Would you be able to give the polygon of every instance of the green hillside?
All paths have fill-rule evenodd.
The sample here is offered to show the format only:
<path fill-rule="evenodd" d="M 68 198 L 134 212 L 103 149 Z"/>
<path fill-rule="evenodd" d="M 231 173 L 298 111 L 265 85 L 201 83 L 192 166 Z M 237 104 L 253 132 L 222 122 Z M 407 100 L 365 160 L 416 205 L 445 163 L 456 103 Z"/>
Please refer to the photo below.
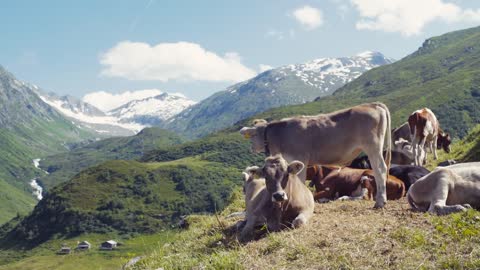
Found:
<path fill-rule="evenodd" d="M 100 140 L 81 147 L 76 148 L 71 151 L 46 157 L 40 161 L 40 167 L 50 174 L 40 177 L 41 182 L 47 190 L 60 183 L 66 182 L 76 174 L 85 169 L 92 166 L 108 160 L 124 159 L 125 160 L 137 159 L 144 155 L 145 153 L 161 147 L 175 145 L 183 142 L 183 139 L 172 132 L 157 128 L 145 128 L 136 135 L 127 137 L 117 137 Z"/>
<path fill-rule="evenodd" d="M 29 184 L 33 177 L 42 174 L 40 170 L 36 169 L 32 161 L 33 159 L 65 151 L 68 143 L 77 142 L 94 136 L 88 132 L 79 128 L 54 110 L 40 99 L 36 92 L 36 87 L 17 80 L 13 75 L 0 66 L 0 186 L 0 224 L 19 214 L 24 214 L 31 210 L 36 202 L 32 194 L 32 190 Z"/>
<path fill-rule="evenodd" d="M 0 243 L 3 248 L 14 246 L 34 246 L 51 238 L 55 235 L 70 237 L 84 233 L 105 233 L 109 232 L 128 233 L 152 233 L 168 226 L 177 221 L 180 216 L 188 213 L 211 212 L 223 208 L 233 189 L 242 180 L 238 170 L 226 167 L 221 164 L 192 158 L 188 158 L 171 162 L 157 163 L 142 163 L 134 161 L 109 161 L 98 166 L 90 168 L 78 174 L 70 181 L 54 188 L 40 201 L 31 214 L 20 222 Z"/>
<path fill-rule="evenodd" d="M 313 114 L 328 112 L 366 102 L 380 101 L 386 103 L 392 114 L 393 126 L 397 126 L 406 121 L 408 115 L 419 108 L 426 107 L 432 109 L 439 119 L 441 126 L 455 137 L 464 137 L 475 124 L 480 123 L 480 53 L 480 27 L 445 34 L 441 36 L 428 39 L 423 44 L 416 52 L 392 64 L 376 68 L 366 72 L 355 80 L 336 91 L 332 96 L 319 98 L 317 101 L 305 104 L 276 108 L 254 116 L 239 123 L 229 130 L 237 129 L 243 125 L 250 124 L 251 119 L 257 118 L 278 119 L 294 115 Z"/>

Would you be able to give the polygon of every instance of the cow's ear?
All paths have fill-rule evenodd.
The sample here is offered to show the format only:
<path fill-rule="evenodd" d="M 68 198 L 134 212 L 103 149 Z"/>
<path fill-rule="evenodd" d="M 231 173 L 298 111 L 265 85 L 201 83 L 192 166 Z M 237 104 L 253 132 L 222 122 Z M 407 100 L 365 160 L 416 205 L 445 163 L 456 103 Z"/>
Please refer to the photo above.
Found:
<path fill-rule="evenodd" d="M 248 173 L 244 172 L 242 172 L 243 178 L 244 176 L 244 180 L 245 182 L 249 181 L 250 177 L 250 175 Z"/>
<path fill-rule="evenodd" d="M 264 126 L 268 124 L 267 120 L 263 119 L 255 119 L 254 121 L 253 119 L 253 124 L 255 127 L 260 126 Z"/>
<path fill-rule="evenodd" d="M 243 127 L 239 132 L 247 139 L 256 135 L 256 128 L 254 127 Z"/>
<path fill-rule="evenodd" d="M 288 173 L 296 174 L 296 175 L 298 174 L 304 169 L 305 165 L 300 161 L 294 160 L 296 161 L 292 161 L 288 166 Z"/>
<path fill-rule="evenodd" d="M 262 170 L 257 166 L 250 166 L 252 167 L 247 167 L 245 170 L 246 174 L 250 177 L 248 178 L 262 178 L 263 176 L 263 170 Z"/>

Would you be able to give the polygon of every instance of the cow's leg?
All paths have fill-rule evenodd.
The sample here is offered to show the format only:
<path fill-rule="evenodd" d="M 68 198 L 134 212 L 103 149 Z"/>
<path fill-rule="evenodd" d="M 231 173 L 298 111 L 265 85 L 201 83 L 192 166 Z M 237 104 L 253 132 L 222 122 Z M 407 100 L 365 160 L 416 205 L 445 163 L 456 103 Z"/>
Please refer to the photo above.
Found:
<path fill-rule="evenodd" d="M 418 166 L 419 164 L 419 155 L 420 155 L 418 147 L 418 140 L 416 136 L 412 136 L 412 150 L 414 161 L 414 165 Z"/>
<path fill-rule="evenodd" d="M 255 227 L 259 225 L 266 224 L 267 222 L 266 218 L 262 215 L 257 215 L 253 214 L 250 216 L 248 216 L 246 222 L 244 222 L 242 231 L 241 231 L 239 239 L 242 242 L 247 242 L 253 239 L 253 235 Z"/>
<path fill-rule="evenodd" d="M 298 228 L 306 224 L 311 215 L 306 213 L 301 212 L 293 221 L 292 224 L 293 228 Z"/>
<path fill-rule="evenodd" d="M 375 200 L 376 202 L 374 208 L 383 208 L 386 203 L 387 199 L 386 194 L 386 187 L 387 167 L 383 158 L 381 147 L 380 150 L 375 151 L 371 151 L 365 150 L 365 151 L 369 157 L 372 167 L 376 181 L 376 189 L 377 191 Z"/>
<path fill-rule="evenodd" d="M 426 137 L 425 137 L 420 141 L 419 146 L 419 150 L 421 154 L 419 160 L 419 166 L 424 166 L 422 165 L 426 164 L 427 158 L 427 153 L 425 145 L 426 143 Z"/>
<path fill-rule="evenodd" d="M 457 212 L 466 211 L 469 206 L 459 205 L 446 205 L 446 201 L 448 196 L 449 189 L 448 182 L 445 178 L 441 177 L 437 181 L 435 186 L 431 191 L 433 195 L 428 212 L 439 215 L 446 215 Z"/>
<path fill-rule="evenodd" d="M 437 150 L 437 143 L 438 135 L 437 135 L 433 137 L 432 146 L 433 144 L 433 151 L 434 159 L 436 160 L 438 159 Z"/>

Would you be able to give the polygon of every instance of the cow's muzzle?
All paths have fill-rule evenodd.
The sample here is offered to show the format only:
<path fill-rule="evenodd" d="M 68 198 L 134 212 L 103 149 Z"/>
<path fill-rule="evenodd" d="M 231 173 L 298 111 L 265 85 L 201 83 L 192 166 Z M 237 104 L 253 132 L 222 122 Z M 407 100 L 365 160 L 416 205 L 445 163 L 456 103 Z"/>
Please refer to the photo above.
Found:
<path fill-rule="evenodd" d="M 272 201 L 275 202 L 279 202 L 286 201 L 288 198 L 287 194 L 283 191 L 279 191 L 272 194 Z"/>

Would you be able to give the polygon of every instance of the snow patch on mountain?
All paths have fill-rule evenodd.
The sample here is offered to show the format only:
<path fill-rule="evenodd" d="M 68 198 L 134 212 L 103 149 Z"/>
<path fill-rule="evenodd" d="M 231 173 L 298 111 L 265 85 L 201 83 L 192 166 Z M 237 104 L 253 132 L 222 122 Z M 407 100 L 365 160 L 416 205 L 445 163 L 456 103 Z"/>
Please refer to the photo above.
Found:
<path fill-rule="evenodd" d="M 126 129 L 130 130 L 136 133 L 146 126 L 141 124 L 135 123 L 121 123 L 117 117 L 105 115 L 106 116 L 94 116 L 85 114 L 82 110 L 74 110 L 70 109 L 71 107 L 66 104 L 66 101 L 59 99 L 50 99 L 40 95 L 40 98 L 46 103 L 67 117 L 72 118 L 86 124 L 86 127 L 94 129 L 96 128 L 87 124 L 105 125 L 111 125 L 120 127 Z M 101 130 L 99 131 L 96 132 L 101 132 Z"/>
<path fill-rule="evenodd" d="M 393 62 L 393 59 L 385 58 L 381 53 L 370 51 L 366 51 L 351 57 L 329 58 L 321 58 L 300 64 L 294 64 L 281 67 L 275 70 L 282 76 L 286 76 L 292 73 L 306 84 L 317 88 L 326 92 L 330 91 L 328 84 L 335 86 L 341 86 L 355 79 L 363 73 L 375 67 Z M 274 79 L 279 80 L 280 76 Z"/>
<path fill-rule="evenodd" d="M 103 91 L 93 92 L 86 95 L 82 99 L 83 101 L 93 105 L 94 106 L 105 112 L 111 111 L 128 103 L 135 100 L 142 100 L 148 98 L 157 96 L 163 94 L 163 91 L 156 89 L 146 89 L 142 90 L 130 91 L 126 91 L 119 93 L 110 93 Z"/>
<path fill-rule="evenodd" d="M 122 106 L 107 113 L 109 115 L 117 117 L 123 121 L 130 121 L 140 117 L 152 117 L 164 121 L 169 119 L 192 105 L 197 103 L 186 98 L 182 95 L 165 93 L 153 97 L 149 97 L 141 100 L 134 100 Z"/>

